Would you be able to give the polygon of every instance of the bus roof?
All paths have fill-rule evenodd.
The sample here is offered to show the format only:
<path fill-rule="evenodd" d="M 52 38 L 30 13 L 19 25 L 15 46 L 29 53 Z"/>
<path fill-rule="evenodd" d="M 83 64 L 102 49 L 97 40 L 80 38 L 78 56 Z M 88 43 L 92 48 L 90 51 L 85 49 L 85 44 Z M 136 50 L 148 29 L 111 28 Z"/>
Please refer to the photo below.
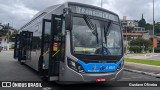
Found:
<path fill-rule="evenodd" d="M 112 14 L 117 15 L 117 14 L 113 12 L 103 8 L 96 6 L 82 3 L 72 2 L 65 2 L 69 4 L 67 5 L 78 5 L 82 6 L 96 9 L 108 12 Z"/>
<path fill-rule="evenodd" d="M 52 6 L 48 6 L 50 7 L 43 9 L 45 10 L 38 12 L 36 15 L 35 14 L 33 18 L 35 18 L 43 13 L 47 13 L 50 12 L 59 6 L 66 4 L 69 5 L 78 5 L 87 7 L 97 9 L 111 13 L 115 15 L 117 15 L 117 14 L 113 12 L 100 7 L 86 4 L 74 2 L 66 2 L 62 4 L 57 4 Z"/>
<path fill-rule="evenodd" d="M 35 15 L 33 17 L 30 21 L 20 28 L 20 30 L 24 28 L 36 20 L 40 18 L 42 18 L 46 16 L 46 15 L 51 13 L 53 11 L 57 9 L 58 9 L 60 8 L 59 7 L 63 5 L 68 7 L 71 6 L 80 6 L 94 9 L 106 12 L 110 13 L 114 15 L 119 16 L 117 14 L 113 12 L 100 7 L 91 5 L 85 4 L 74 2 L 64 2 L 66 3 L 54 5 L 47 8 L 39 12 Z M 64 11 L 62 9 L 66 8 L 65 7 L 60 9 L 61 10 Z"/>

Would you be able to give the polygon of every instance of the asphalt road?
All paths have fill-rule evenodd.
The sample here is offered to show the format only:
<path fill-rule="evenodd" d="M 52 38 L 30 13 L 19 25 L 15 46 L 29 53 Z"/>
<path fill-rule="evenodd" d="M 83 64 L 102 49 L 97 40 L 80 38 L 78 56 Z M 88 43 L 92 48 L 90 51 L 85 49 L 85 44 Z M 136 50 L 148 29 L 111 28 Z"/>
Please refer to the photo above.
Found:
<path fill-rule="evenodd" d="M 38 73 L 31 69 L 26 66 L 22 65 L 16 60 L 13 59 L 13 51 L 3 51 L 1 52 L 0 53 L 0 81 L 41 81 L 40 76 L 39 78 Z M 47 83 L 49 84 L 53 84 L 53 87 L 49 88 L 0 88 L 0 90 L 67 90 L 77 90 L 75 89 L 86 90 L 90 89 L 93 90 L 105 90 L 107 89 L 112 90 L 136 90 L 134 89 L 141 90 L 159 90 L 160 88 L 158 87 L 125 87 L 97 87 L 96 84 L 85 84 L 71 85 L 67 86 L 59 85 L 55 83 L 51 82 Z M 119 81 L 160 81 L 160 79 L 150 76 L 140 74 L 124 71 L 124 73 L 123 78 Z"/>

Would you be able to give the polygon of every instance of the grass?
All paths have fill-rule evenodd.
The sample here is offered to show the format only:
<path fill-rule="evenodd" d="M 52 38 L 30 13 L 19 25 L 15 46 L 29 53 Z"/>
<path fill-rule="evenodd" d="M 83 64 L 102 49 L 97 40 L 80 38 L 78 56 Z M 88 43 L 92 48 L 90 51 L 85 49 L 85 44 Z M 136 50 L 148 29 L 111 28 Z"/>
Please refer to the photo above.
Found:
<path fill-rule="evenodd" d="M 126 53 L 129 54 L 148 54 L 146 53 Z"/>
<path fill-rule="evenodd" d="M 126 62 L 130 62 L 144 64 L 151 65 L 160 66 L 160 60 L 151 60 L 139 59 L 135 59 L 125 58 L 124 61 Z"/>

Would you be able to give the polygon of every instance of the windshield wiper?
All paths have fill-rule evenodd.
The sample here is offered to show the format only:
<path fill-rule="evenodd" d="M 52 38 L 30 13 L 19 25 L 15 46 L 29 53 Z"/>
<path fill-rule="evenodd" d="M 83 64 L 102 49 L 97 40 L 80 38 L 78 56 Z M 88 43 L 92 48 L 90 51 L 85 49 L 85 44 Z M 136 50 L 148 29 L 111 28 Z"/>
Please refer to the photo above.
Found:
<path fill-rule="evenodd" d="M 94 36 L 95 34 L 97 41 L 97 45 L 99 43 L 98 39 L 98 35 L 96 23 L 95 26 L 87 15 L 84 15 L 84 19 L 87 25 L 91 31 Z"/>
<path fill-rule="evenodd" d="M 107 27 L 104 26 L 104 34 L 105 42 L 107 45 L 107 36 L 109 35 L 110 29 L 112 22 L 111 20 L 110 20 L 107 25 Z"/>

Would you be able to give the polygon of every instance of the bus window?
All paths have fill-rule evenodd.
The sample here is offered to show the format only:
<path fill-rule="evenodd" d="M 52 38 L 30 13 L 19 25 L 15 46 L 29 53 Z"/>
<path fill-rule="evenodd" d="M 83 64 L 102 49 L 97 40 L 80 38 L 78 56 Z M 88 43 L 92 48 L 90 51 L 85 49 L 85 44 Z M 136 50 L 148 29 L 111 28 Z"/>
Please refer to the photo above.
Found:
<path fill-rule="evenodd" d="M 50 39 L 51 35 L 50 37 L 51 33 L 51 22 L 49 21 L 45 21 L 44 24 L 44 35 L 43 33 L 44 37 L 43 36 L 44 40 L 42 43 L 43 43 L 43 69 L 48 69 L 49 61 L 49 53 L 50 45 L 51 37 Z"/>
<path fill-rule="evenodd" d="M 51 22 L 45 22 L 45 25 L 44 30 L 45 28 L 44 33 L 44 41 L 48 41 L 49 42 L 50 41 L 51 29 Z"/>
<path fill-rule="evenodd" d="M 20 58 L 18 59 L 25 60 L 31 60 L 31 47 L 32 49 L 31 45 L 32 46 L 31 42 L 32 44 L 33 34 L 33 33 L 28 31 L 24 31 L 20 33 L 20 45 L 19 43 L 20 51 Z"/>
<path fill-rule="evenodd" d="M 58 25 L 56 25 L 57 27 L 56 28 L 56 32 L 57 32 L 54 36 L 54 41 L 61 41 L 62 33 L 61 27 L 63 26 L 61 26 L 62 24 L 61 20 L 56 20 L 56 22 L 54 22 Z"/>

